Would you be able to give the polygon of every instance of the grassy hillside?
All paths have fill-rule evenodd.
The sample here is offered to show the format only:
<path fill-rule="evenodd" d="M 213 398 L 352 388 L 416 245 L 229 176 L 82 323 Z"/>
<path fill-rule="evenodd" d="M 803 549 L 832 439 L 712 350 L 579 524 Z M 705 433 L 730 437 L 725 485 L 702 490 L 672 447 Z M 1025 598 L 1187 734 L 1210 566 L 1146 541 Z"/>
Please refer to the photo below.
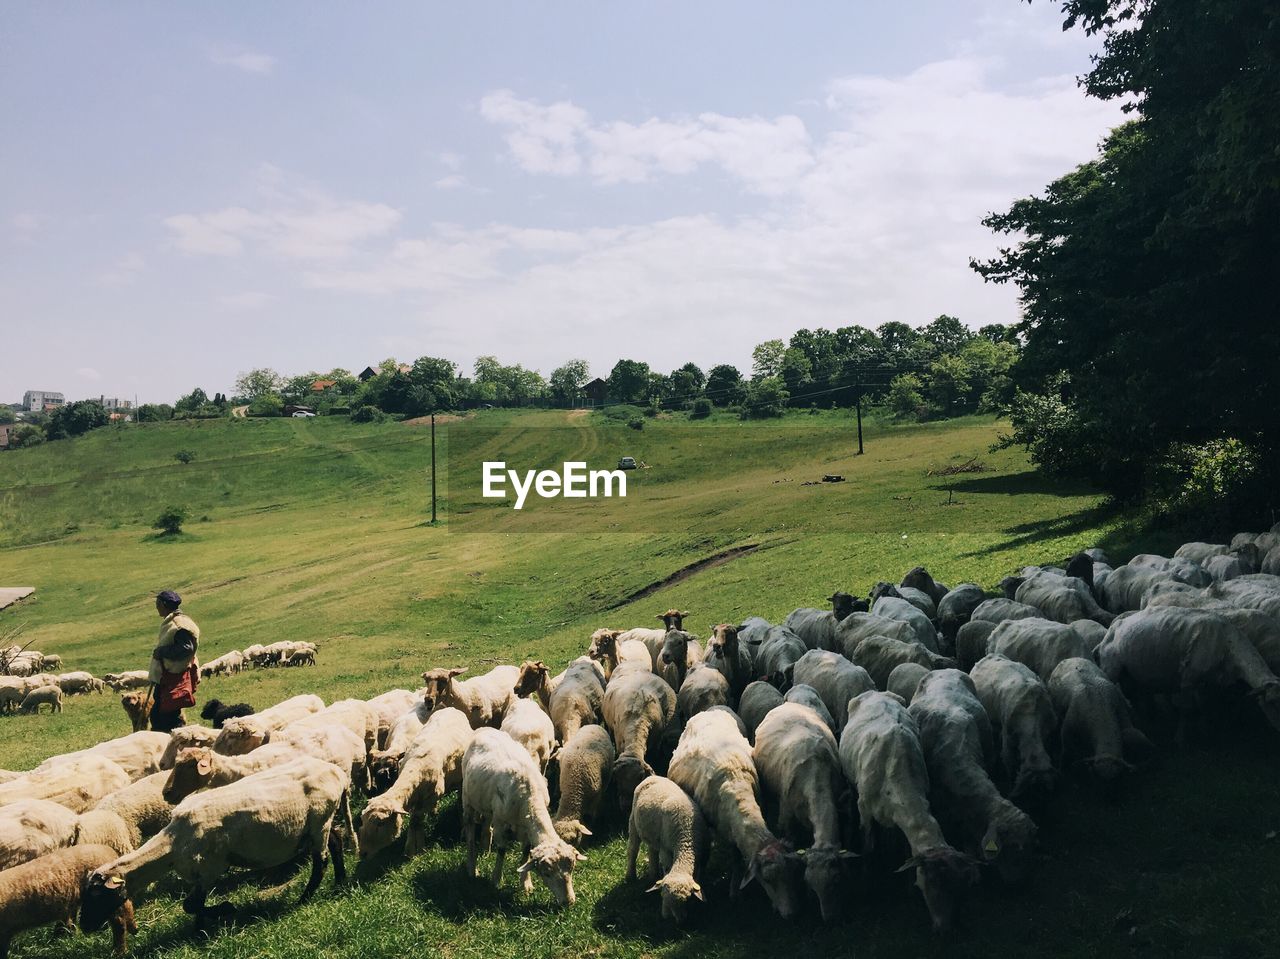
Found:
<path fill-rule="evenodd" d="M 257 642 L 307 638 L 323 645 L 315 669 L 266 671 L 206 683 L 200 695 L 263 705 L 304 690 L 335 698 L 413 686 L 424 667 L 467 664 L 474 671 L 532 656 L 559 664 L 578 654 L 599 625 L 649 625 L 669 605 L 691 610 L 689 628 L 704 636 L 712 623 L 758 614 L 777 620 L 798 605 L 820 605 L 835 587 L 859 592 L 922 563 L 944 580 L 993 584 L 1008 571 L 1102 541 L 1117 553 L 1168 545 L 1153 539 L 1134 544 L 1088 489 L 1064 489 L 1039 479 L 1017 451 L 987 452 L 998 430 L 990 418 L 867 430 L 867 455 L 855 458 L 852 424 L 845 415 L 796 416 L 776 425 L 653 419 L 638 433 L 594 415 L 492 411 L 440 430 L 441 486 L 451 486 L 443 524 L 428 526 L 429 431 L 421 425 L 348 423 L 337 419 L 192 422 L 103 430 L 79 439 L 0 456 L 0 585 L 36 585 L 37 598 L 0 614 L 0 631 L 24 623 L 23 640 L 96 673 L 143 666 L 157 627 L 151 598 L 160 588 L 176 588 L 202 627 L 204 658 Z M 1024 950 L 1029 933 L 1048 955 L 1092 955 L 1148 945 L 1161 954 L 1250 955 L 1280 929 L 1273 909 L 1280 855 L 1254 814 L 1280 787 L 1273 741 L 1248 738 L 1177 752 L 1139 775 L 1122 805 L 1105 807 L 1085 790 L 1069 789 L 1044 825 L 1045 867 L 1035 888 L 1014 900 L 993 889 L 977 899 L 965 935 L 947 945 L 932 940 L 919 899 L 904 886 L 858 896 L 849 922 L 823 934 L 818 946 L 887 956 Z M 185 918 L 166 892 L 141 912 L 143 955 L 395 956 L 446 945 L 451 955 L 727 955 L 787 950 L 796 930 L 770 920 L 757 890 L 730 904 L 721 880 L 712 888 L 712 905 L 689 932 L 668 934 L 658 921 L 656 899 L 621 881 L 624 846 L 614 822 L 580 869 L 578 906 L 552 913 L 545 893 L 527 899 L 460 879 L 455 806 L 440 816 L 433 851 L 409 864 L 388 860 L 364 864 L 358 886 L 294 910 L 296 890 L 258 903 L 252 884 L 231 886 L 256 919 L 208 944 L 189 939 Z M 518 517 L 504 504 L 480 503 L 464 486 L 475 483 L 464 450 L 525 468 L 585 457 L 594 468 L 633 454 L 652 468 L 631 473 L 627 500 L 541 503 Z M 0 719 L 0 767 L 25 768 L 44 757 L 128 731 L 116 700 L 75 698 L 59 716 Z M 170 502 L 189 508 L 187 533 L 168 540 L 153 535 L 149 523 Z M 84 944 L 37 935 L 18 942 L 16 956 L 72 956 Z M 635 599 L 636 594 L 700 561 L 742 545 L 757 549 Z M 949 480 L 928 473 L 977 457 L 988 469 Z M 1231 869 L 1232 881 L 1203 882 L 1213 868 Z M 834 471 L 846 483 L 804 485 Z M 173 457 L 182 449 L 196 454 L 185 466 Z"/>

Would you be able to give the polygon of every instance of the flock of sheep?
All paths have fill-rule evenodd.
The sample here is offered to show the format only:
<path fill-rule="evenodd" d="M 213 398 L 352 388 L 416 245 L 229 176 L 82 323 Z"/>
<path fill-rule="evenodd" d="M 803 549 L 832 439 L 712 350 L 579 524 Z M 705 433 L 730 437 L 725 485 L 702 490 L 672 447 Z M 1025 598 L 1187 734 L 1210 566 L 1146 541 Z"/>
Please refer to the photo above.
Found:
<path fill-rule="evenodd" d="M 62 657 L 11 645 L 0 650 L 0 713 L 36 714 L 46 704 L 52 712 L 62 712 L 64 696 L 103 692 L 109 688 L 115 691 L 146 689 L 150 685 L 148 669 L 139 669 L 107 674 L 99 678 L 86 671 L 76 671 L 58 674 L 50 672 L 62 666 Z M 243 651 L 233 650 L 199 667 L 201 679 L 235 674 L 251 667 L 315 665 L 318 646 L 312 642 L 282 641 L 268 645 L 253 645 Z M 122 701 L 136 731 L 146 727 L 148 702 L 145 695 L 126 695 Z"/>
<path fill-rule="evenodd" d="M 517 873 L 526 892 L 536 876 L 562 906 L 575 903 L 573 874 L 608 797 L 628 816 L 628 880 L 636 877 L 640 850 L 647 847 L 645 881 L 673 923 L 704 897 L 712 839 L 729 852 L 731 893 L 758 882 L 779 916 L 794 916 L 811 894 L 826 920 L 842 914 L 852 859 L 870 871 L 912 872 L 934 928 L 946 929 L 985 865 L 1005 882 L 1019 883 L 1033 860 L 1038 806 L 1067 769 L 1079 769 L 1108 791 L 1153 749 L 1131 720 L 1131 701 L 1165 699 L 1185 721 L 1210 697 L 1248 691 L 1274 726 L 1280 723 L 1280 530 L 1239 536 L 1230 544 L 1186 543 L 1173 558 L 1143 555 L 1113 569 L 1099 549 L 1084 551 L 1061 567 L 1027 567 L 993 598 L 974 583 L 948 588 L 917 566 L 897 585 L 878 583 L 865 601 L 837 591 L 830 610 L 797 609 L 778 626 L 757 617 L 715 626 L 704 644 L 683 628 L 684 612 L 668 610 L 661 629 L 596 630 L 584 655 L 555 676 L 541 661 L 501 666 L 467 680 L 462 669 L 430 669 L 421 688 L 332 703 L 301 694 L 256 714 L 224 716 L 220 729 L 186 725 L 169 734 L 142 731 L 47 761 L 28 773 L 0 773 L 0 959 L 13 932 L 50 922 L 112 928 L 117 953 L 135 928 L 132 903 L 160 881 L 176 876 L 188 893 L 182 905 L 201 929 L 226 917 L 230 906 L 206 903 L 213 885 L 232 867 L 263 870 L 311 857 L 304 900 L 314 894 L 331 859 L 337 883 L 345 878 L 344 850 L 379 855 L 404 834 L 403 855 L 412 856 L 426 846 L 425 822 L 445 795 L 459 790 L 468 875 L 492 851 L 492 882 L 500 885 L 509 849 L 521 855 Z M 357 823 L 350 809 L 354 790 L 370 796 Z"/>

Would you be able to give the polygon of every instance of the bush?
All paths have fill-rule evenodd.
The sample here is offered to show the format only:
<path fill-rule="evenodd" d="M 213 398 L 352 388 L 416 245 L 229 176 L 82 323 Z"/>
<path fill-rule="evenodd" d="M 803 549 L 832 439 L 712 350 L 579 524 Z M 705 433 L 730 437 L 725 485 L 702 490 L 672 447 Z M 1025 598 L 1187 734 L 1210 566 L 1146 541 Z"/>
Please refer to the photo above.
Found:
<path fill-rule="evenodd" d="M 602 407 L 598 411 L 603 417 L 623 423 L 628 423 L 633 419 L 642 415 L 643 411 L 641 407 L 629 404 L 618 404 L 618 405 Z"/>
<path fill-rule="evenodd" d="M 268 393 L 256 398 L 248 407 L 247 414 L 253 417 L 277 417 L 283 415 L 284 404 L 282 398 L 275 394 Z"/>
<path fill-rule="evenodd" d="M 31 424 L 26 424 L 10 432 L 10 445 L 11 449 L 29 448 L 43 443 L 46 438 L 42 429 L 38 426 Z"/>
<path fill-rule="evenodd" d="M 706 418 L 711 415 L 712 409 L 712 402 L 708 399 L 704 397 L 695 400 L 692 405 L 690 412 L 690 419 L 696 419 Z"/>
<path fill-rule="evenodd" d="M 743 419 L 753 419 L 781 417 L 785 410 L 790 393 L 785 389 L 782 379 L 775 377 L 767 377 L 750 383 L 740 416 Z"/>
<path fill-rule="evenodd" d="M 191 450 L 180 450 L 174 453 L 174 459 L 183 464 L 188 464 L 196 459 L 196 452 Z"/>
<path fill-rule="evenodd" d="M 628 421 L 627 426 L 633 430 L 642 431 L 644 428 L 644 419 L 637 417 Z"/>
<path fill-rule="evenodd" d="M 353 423 L 375 423 L 384 421 L 386 418 L 386 414 L 375 406 L 366 404 L 358 406 L 351 411 L 349 420 Z"/>
<path fill-rule="evenodd" d="M 182 525 L 187 518 L 186 510 L 176 506 L 169 506 L 158 516 L 152 525 L 154 529 L 159 530 L 161 535 L 168 536 L 179 535 L 182 531 Z"/>

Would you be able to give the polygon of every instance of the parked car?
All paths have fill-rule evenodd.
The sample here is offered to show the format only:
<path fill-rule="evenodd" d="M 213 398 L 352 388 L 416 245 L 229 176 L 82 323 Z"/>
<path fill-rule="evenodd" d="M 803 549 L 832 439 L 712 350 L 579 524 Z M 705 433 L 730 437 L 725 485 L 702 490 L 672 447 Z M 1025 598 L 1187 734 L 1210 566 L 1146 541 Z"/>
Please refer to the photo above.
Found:
<path fill-rule="evenodd" d="M 299 410 L 294 412 L 291 414 L 292 418 L 311 418 L 316 416 L 316 413 Z"/>
<path fill-rule="evenodd" d="M 629 470 L 639 468 L 635 458 L 630 456 L 624 456 L 619 460 L 618 469 L 625 470 Z"/>

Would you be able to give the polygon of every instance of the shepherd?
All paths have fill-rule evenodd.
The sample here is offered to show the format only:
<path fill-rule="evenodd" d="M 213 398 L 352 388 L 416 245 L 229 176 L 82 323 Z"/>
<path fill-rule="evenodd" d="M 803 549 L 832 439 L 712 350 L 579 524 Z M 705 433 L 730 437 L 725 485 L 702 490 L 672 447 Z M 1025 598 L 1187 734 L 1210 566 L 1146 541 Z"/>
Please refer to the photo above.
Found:
<path fill-rule="evenodd" d="M 151 729 L 158 732 L 169 732 L 185 723 L 182 710 L 196 705 L 195 693 L 199 682 L 199 666 L 197 651 L 200 630 L 194 620 L 181 611 L 181 597 L 173 590 L 165 590 L 156 595 L 156 610 L 162 620 L 160 627 L 157 646 L 154 650 L 149 669 L 149 679 L 154 700 L 150 714 Z"/>

